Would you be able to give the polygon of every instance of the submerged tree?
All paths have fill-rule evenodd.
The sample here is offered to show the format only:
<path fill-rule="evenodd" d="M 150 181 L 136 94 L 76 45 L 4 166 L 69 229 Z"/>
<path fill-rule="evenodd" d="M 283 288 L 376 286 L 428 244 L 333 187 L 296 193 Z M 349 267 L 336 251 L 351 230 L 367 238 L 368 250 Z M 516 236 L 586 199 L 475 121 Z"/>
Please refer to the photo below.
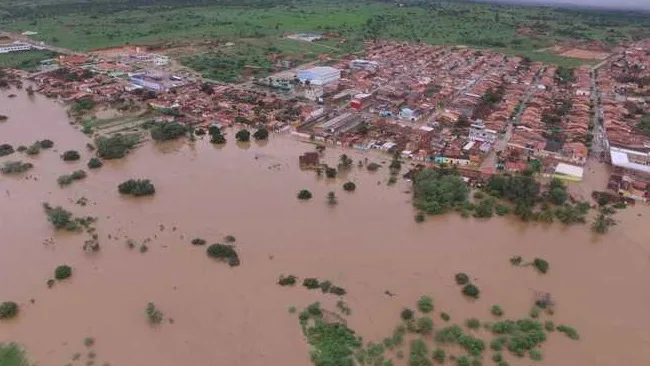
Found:
<path fill-rule="evenodd" d="M 335 192 L 331 191 L 327 193 L 327 200 L 329 205 L 335 205 L 338 203 L 337 198 L 335 194 Z"/>

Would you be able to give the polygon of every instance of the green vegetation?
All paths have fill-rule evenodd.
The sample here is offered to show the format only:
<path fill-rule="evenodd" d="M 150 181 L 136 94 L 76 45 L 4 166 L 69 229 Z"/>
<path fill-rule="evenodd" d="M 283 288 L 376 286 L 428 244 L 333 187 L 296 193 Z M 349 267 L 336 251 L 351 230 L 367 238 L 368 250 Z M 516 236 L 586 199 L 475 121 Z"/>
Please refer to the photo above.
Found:
<path fill-rule="evenodd" d="M 0 144 L 0 157 L 6 156 L 11 154 L 14 153 L 14 149 L 12 145 L 4 143 L 6 144 Z"/>
<path fill-rule="evenodd" d="M 0 68 L 6 68 L 17 69 L 32 72 L 36 71 L 41 64 L 41 61 L 57 57 L 57 53 L 43 50 L 30 50 L 32 51 L 20 52 L 13 52 L 4 54 L 0 54 Z"/>
<path fill-rule="evenodd" d="M 206 244 L 206 240 L 205 240 L 201 238 L 194 238 L 193 240 L 192 238 L 191 244 L 201 246 Z"/>
<path fill-rule="evenodd" d="M 218 244 L 219 243 L 210 245 L 207 249 L 207 255 L 212 258 L 222 261 L 227 262 L 231 267 L 240 266 L 240 260 L 238 255 L 233 246 L 230 245 Z"/>
<path fill-rule="evenodd" d="M 439 348 L 434 350 L 432 356 L 433 360 L 440 364 L 442 364 L 445 362 L 446 358 L 446 354 L 444 350 Z"/>
<path fill-rule="evenodd" d="M 419 310 L 424 313 L 428 313 L 431 312 L 434 308 L 433 304 L 433 300 L 431 297 L 427 296 L 423 296 L 418 299 L 417 305 Z"/>
<path fill-rule="evenodd" d="M 6 161 L 0 171 L 4 174 L 16 174 L 25 172 L 30 169 L 33 168 L 33 164 L 29 163 L 24 163 L 20 161 Z"/>
<path fill-rule="evenodd" d="M 413 183 L 413 203 L 416 208 L 428 214 L 443 214 L 467 201 L 469 189 L 459 176 L 451 174 L 444 174 L 432 169 L 425 169 L 416 174 Z"/>
<path fill-rule="evenodd" d="M 594 221 L 591 226 L 593 231 L 599 234 L 604 234 L 608 232 L 611 227 L 617 224 L 615 220 L 612 217 L 602 212 L 598 214 L 598 215 Z"/>
<path fill-rule="evenodd" d="M 443 321 L 447 322 L 451 319 L 450 318 L 449 314 L 445 312 L 442 312 L 441 311 L 440 316 Z"/>
<path fill-rule="evenodd" d="M 104 159 L 117 159 L 122 158 L 139 142 L 140 138 L 137 134 L 118 134 L 120 133 L 109 136 L 100 136 L 95 141 L 98 156 Z"/>
<path fill-rule="evenodd" d="M 345 324 L 337 322 L 329 322 L 325 320 L 319 303 L 314 303 L 300 313 L 299 318 L 302 329 L 305 336 L 312 349 L 310 353 L 312 363 L 316 366 L 355 365 L 354 354 L 362 349 L 362 344 L 359 338 Z"/>
<path fill-rule="evenodd" d="M 188 128 L 185 124 L 174 122 L 161 122 L 159 123 L 155 123 L 150 129 L 150 133 L 153 140 L 158 142 L 163 141 L 173 140 L 183 136 L 188 132 Z"/>
<path fill-rule="evenodd" d="M 65 161 L 76 161 L 80 159 L 80 155 L 77 151 L 73 150 L 67 150 L 69 151 L 65 151 L 61 156 L 61 158 Z"/>
<path fill-rule="evenodd" d="M 410 350 L 408 364 L 410 366 L 431 366 L 432 362 L 429 358 L 429 351 L 427 346 L 425 342 L 419 339 L 410 341 Z"/>
<path fill-rule="evenodd" d="M 426 215 L 424 213 L 420 212 L 418 212 L 415 216 L 414 218 L 417 223 L 421 223 L 425 221 L 426 219 Z"/>
<path fill-rule="evenodd" d="M 529 352 L 530 359 L 536 361 L 540 361 L 544 358 L 543 357 L 540 351 L 536 349 L 531 349 Z"/>
<path fill-rule="evenodd" d="M 267 129 L 265 128 L 258 128 L 253 135 L 254 139 L 259 141 L 263 140 L 267 140 L 268 138 L 269 133 Z"/>
<path fill-rule="evenodd" d="M 98 158 L 96 157 L 92 157 L 87 164 L 88 168 L 91 169 L 97 169 L 102 167 L 103 166 L 103 162 Z"/>
<path fill-rule="evenodd" d="M 455 282 L 459 285 L 465 285 L 469 283 L 470 281 L 470 279 L 468 275 L 464 273 L 457 273 L 455 276 Z"/>
<path fill-rule="evenodd" d="M 555 328 L 555 329 L 560 332 L 564 333 L 565 335 L 571 339 L 576 340 L 580 339 L 578 332 L 573 328 L 569 326 L 564 325 L 560 325 Z"/>
<path fill-rule="evenodd" d="M 48 139 L 45 139 L 38 142 L 41 148 L 44 149 L 48 149 L 53 147 L 54 146 L 54 142 L 53 141 Z"/>
<path fill-rule="evenodd" d="M 155 305 L 153 302 L 149 302 L 145 310 L 145 313 L 150 324 L 158 324 L 162 323 L 164 315 L 163 314 Z"/>
<path fill-rule="evenodd" d="M 480 320 L 476 318 L 470 318 L 466 320 L 465 325 L 467 327 L 474 330 L 479 329 L 481 325 Z"/>
<path fill-rule="evenodd" d="M 92 337 L 86 337 L 83 342 L 84 346 L 89 347 L 91 347 L 95 345 L 95 339 Z"/>
<path fill-rule="evenodd" d="M 497 305 L 493 305 L 490 310 L 493 316 L 500 317 L 504 315 L 504 312 L 501 306 Z"/>
<path fill-rule="evenodd" d="M 64 280 L 68 278 L 72 275 L 72 269 L 70 266 L 66 265 L 60 265 L 55 269 L 54 274 L 54 278 L 58 280 Z"/>
<path fill-rule="evenodd" d="M 417 318 L 416 325 L 415 324 L 418 333 L 425 334 L 431 334 L 433 330 L 433 322 L 431 318 L 425 316 L 418 319 Z"/>
<path fill-rule="evenodd" d="M 74 181 L 79 180 L 85 179 L 87 175 L 85 171 L 81 170 L 77 170 L 72 173 L 73 174 L 67 175 L 63 175 L 58 178 L 57 181 L 60 186 L 66 186 L 70 184 Z"/>
<path fill-rule="evenodd" d="M 48 203 L 44 203 L 43 206 L 48 220 L 57 230 L 61 229 L 65 229 L 69 231 L 74 231 L 78 230 L 78 226 L 73 217 L 72 213 L 66 210 L 62 206 L 52 207 Z"/>
<path fill-rule="evenodd" d="M 337 169 L 335 168 L 330 167 L 326 167 L 325 172 L 326 177 L 331 179 L 336 178 L 337 174 Z"/>
<path fill-rule="evenodd" d="M 346 191 L 351 192 L 356 190 L 356 184 L 350 181 L 343 183 L 343 189 Z"/>
<path fill-rule="evenodd" d="M 71 105 L 70 110 L 73 115 L 81 115 L 88 111 L 92 110 L 95 106 L 95 102 L 91 99 L 87 98 L 88 99 L 82 99 L 75 102 Z M 76 78 L 76 74 L 69 74 L 67 75 L 71 75 Z"/>
<path fill-rule="evenodd" d="M 132 195 L 137 197 L 142 196 L 155 194 L 155 187 L 148 179 L 140 180 L 130 179 L 118 185 L 118 190 L 120 194 Z"/>
<path fill-rule="evenodd" d="M 549 268 L 549 265 L 547 261 L 543 259 L 539 258 L 535 258 L 533 262 L 534 267 L 541 273 L 546 274 Z"/>
<path fill-rule="evenodd" d="M 24 151 L 27 155 L 34 156 L 39 154 L 40 152 L 41 147 L 39 142 L 37 142 L 33 144 Z"/>
<path fill-rule="evenodd" d="M 523 260 L 524 259 L 520 256 L 514 256 L 510 258 L 510 262 L 513 266 L 517 266 L 520 265 Z"/>
<path fill-rule="evenodd" d="M 235 135 L 236 140 L 240 142 L 246 142 L 250 141 L 250 135 L 251 135 L 249 131 L 245 129 L 240 129 Z"/>
<path fill-rule="evenodd" d="M 467 283 L 462 289 L 462 291 L 463 295 L 477 299 L 478 298 L 480 294 L 480 290 L 474 285 L 470 283 Z"/>
<path fill-rule="evenodd" d="M 0 320 L 5 319 L 9 319 L 14 317 L 18 314 L 19 310 L 19 307 L 17 303 L 10 301 L 6 301 L 1 303 L 0 304 Z"/>
<path fill-rule="evenodd" d="M 307 190 L 304 189 L 298 192 L 297 198 L 301 200 L 308 200 L 312 198 L 312 193 Z"/>
<path fill-rule="evenodd" d="M 413 319 L 414 315 L 414 314 L 413 310 L 406 308 L 401 311 L 400 316 L 402 320 L 407 321 Z"/>
<path fill-rule="evenodd" d="M 31 364 L 28 359 L 24 351 L 21 347 L 16 344 L 12 343 L 0 343 L 0 365 L 5 366 L 27 366 Z"/>
<path fill-rule="evenodd" d="M 282 275 L 281 275 L 278 281 L 278 284 L 281 286 L 294 286 L 297 280 L 297 277 L 293 275 L 286 276 Z"/>

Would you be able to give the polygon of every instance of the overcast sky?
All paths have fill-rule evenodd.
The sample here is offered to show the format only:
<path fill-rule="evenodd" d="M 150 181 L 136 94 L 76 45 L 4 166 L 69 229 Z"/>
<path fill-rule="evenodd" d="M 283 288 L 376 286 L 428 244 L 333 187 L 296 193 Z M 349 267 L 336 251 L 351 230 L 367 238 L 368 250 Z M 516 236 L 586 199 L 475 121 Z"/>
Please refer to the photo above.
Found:
<path fill-rule="evenodd" d="M 584 6 L 595 6 L 619 9 L 641 9 L 650 10 L 650 0 L 504 0 L 511 3 L 534 4 L 546 5 L 551 4 L 570 4 Z M 489 0 L 482 0 L 485 1 Z"/>

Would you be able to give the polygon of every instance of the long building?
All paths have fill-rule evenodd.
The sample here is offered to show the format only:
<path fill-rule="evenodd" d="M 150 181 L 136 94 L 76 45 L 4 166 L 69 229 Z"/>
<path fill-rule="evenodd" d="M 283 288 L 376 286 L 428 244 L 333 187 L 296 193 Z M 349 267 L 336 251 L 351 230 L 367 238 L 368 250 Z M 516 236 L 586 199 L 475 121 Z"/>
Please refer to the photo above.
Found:
<path fill-rule="evenodd" d="M 7 53 L 24 51 L 28 51 L 37 48 L 32 45 L 31 44 L 17 41 L 14 41 L 14 42 L 6 44 L 0 44 L 0 54 Z"/>
<path fill-rule="evenodd" d="M 304 83 L 307 81 L 314 85 L 322 85 L 337 81 L 339 80 L 342 72 L 338 69 L 331 67 L 323 66 L 325 67 L 315 67 L 300 71 L 297 73 L 297 77 Z"/>

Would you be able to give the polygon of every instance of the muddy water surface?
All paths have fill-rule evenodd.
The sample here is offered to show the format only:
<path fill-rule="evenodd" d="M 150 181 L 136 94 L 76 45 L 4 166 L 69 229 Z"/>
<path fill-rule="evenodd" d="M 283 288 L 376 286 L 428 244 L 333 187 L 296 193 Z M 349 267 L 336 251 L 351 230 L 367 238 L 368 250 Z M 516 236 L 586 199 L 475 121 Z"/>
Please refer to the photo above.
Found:
<path fill-rule="evenodd" d="M 570 227 L 523 224 L 508 219 L 468 220 L 452 215 L 415 224 L 406 181 L 387 188 L 387 170 L 370 173 L 354 168 L 347 178 L 358 183 L 356 193 L 341 190 L 342 179 L 331 181 L 297 169 L 297 156 L 313 147 L 276 135 L 267 144 L 236 144 L 231 132 L 227 145 L 219 149 L 205 140 L 157 145 L 148 142 L 121 161 L 107 161 L 103 168 L 89 172 L 87 179 L 59 189 L 56 177 L 83 168 L 92 154 L 84 148 L 89 139 L 70 126 L 63 107 L 38 95 L 29 99 L 24 92 L 10 101 L 0 92 L 0 113 L 11 117 L 0 125 L 0 141 L 18 145 L 49 137 L 56 147 L 32 158 L 16 153 L 0 160 L 31 160 L 35 167 L 23 177 L 0 176 L 0 299 L 20 302 L 22 311 L 17 319 L 0 323 L 0 341 L 20 341 L 39 365 L 65 365 L 75 352 L 84 352 L 82 340 L 90 335 L 96 339 L 97 364 L 129 366 L 226 365 L 273 365 L 302 366 L 310 364 L 307 346 L 302 337 L 296 315 L 287 314 L 290 306 L 302 307 L 316 300 L 332 308 L 337 298 L 297 287 L 285 289 L 274 284 L 281 273 L 324 278 L 349 290 L 345 299 L 353 311 L 348 324 L 369 340 L 378 340 L 391 333 L 404 306 L 413 306 L 416 298 L 427 293 L 435 298 L 436 314 L 433 321 L 440 327 L 437 311 L 446 311 L 458 322 L 473 316 L 488 320 L 490 305 L 500 304 L 509 316 L 526 316 L 536 291 L 550 291 L 558 304 L 552 321 L 573 325 L 580 333 L 581 341 L 572 341 L 558 333 L 551 335 L 543 348 L 544 366 L 650 365 L 650 290 L 646 284 L 650 273 L 650 235 L 645 208 L 637 207 L 616 214 L 622 223 L 604 237 L 596 237 L 584 226 Z M 84 253 L 81 249 L 85 234 L 54 233 L 41 208 L 43 202 L 64 206 L 76 214 L 97 216 L 101 253 Z M 243 265 L 234 269 L 207 259 L 204 248 L 188 244 L 196 236 L 215 242 L 234 234 Z M 116 185 L 129 178 L 151 178 L 158 192 L 152 198 L 128 199 L 118 196 Z M 470 273 L 481 290 L 481 300 L 472 303 L 462 297 L 452 278 L 458 270 Z M 514 268 L 507 262 L 512 255 L 547 258 L 551 269 L 546 276 L 539 275 L 531 268 Z M 143 309 L 152 300 L 172 321 L 155 328 L 147 324 Z M 45 283 L 57 265 L 65 263 L 75 268 L 73 278 L 48 289 Z M 57 155 L 70 148 L 82 152 L 81 162 L 65 163 Z M 124 245 L 129 237 L 139 243 L 150 237 L 149 250 L 145 255 Z M 297 201 L 296 193 L 305 187 L 315 194 L 310 202 Z M 328 207 L 325 196 L 329 190 L 336 191 L 340 204 Z M 327 150 L 326 158 L 333 165 L 341 151 Z M 533 361 L 509 359 L 511 365 L 529 365 Z M 73 202 L 86 196 L 90 203 L 83 208 Z M 364 156 L 347 151 L 356 161 Z M 43 244 L 50 237 L 54 244 Z"/>

